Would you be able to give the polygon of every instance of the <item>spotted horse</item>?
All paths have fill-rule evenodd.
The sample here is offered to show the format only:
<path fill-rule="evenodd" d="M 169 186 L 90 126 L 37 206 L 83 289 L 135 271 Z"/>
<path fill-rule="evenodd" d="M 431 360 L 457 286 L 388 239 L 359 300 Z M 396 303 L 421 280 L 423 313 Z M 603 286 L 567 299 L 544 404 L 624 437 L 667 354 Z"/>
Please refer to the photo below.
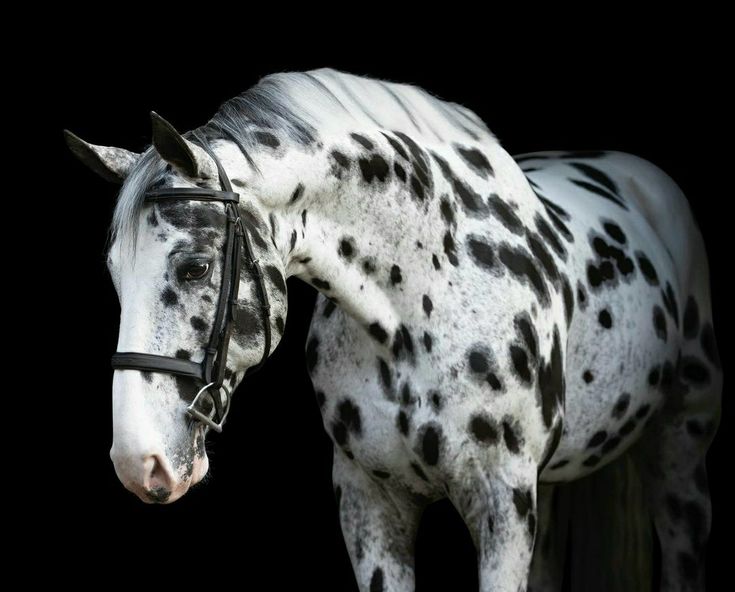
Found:
<path fill-rule="evenodd" d="M 122 185 L 114 214 L 108 266 L 122 306 L 118 351 L 140 352 L 198 363 L 204 359 L 222 289 L 227 205 L 221 201 L 145 200 L 146 192 L 178 188 L 223 191 L 218 162 L 238 195 L 237 215 L 261 268 L 269 309 L 265 309 L 251 266 L 243 264 L 231 317 L 232 340 L 223 362 L 225 386 L 234 390 L 246 372 L 279 344 L 287 317 L 287 277 L 297 276 L 319 292 L 304 353 L 325 427 L 334 443 L 333 482 L 344 536 L 360 591 L 408 591 L 414 589 L 413 537 L 425 506 L 448 497 L 466 524 L 477 549 L 481 591 L 552 590 L 559 585 L 547 576 L 539 544 L 552 522 L 546 497 L 550 488 L 594 474 L 628 451 L 634 455 L 660 544 L 661 585 L 664 590 L 703 590 L 703 551 L 712 522 L 704 458 L 719 422 L 722 374 L 712 321 L 708 265 L 703 240 L 683 193 L 663 171 L 641 158 L 621 152 L 541 152 L 511 157 L 475 113 L 455 103 L 445 102 L 416 87 L 323 70 L 269 75 L 248 91 L 224 103 L 209 122 L 184 136 L 154 113 L 152 146 L 141 154 L 87 143 L 66 131 L 69 148 L 97 173 Z M 202 385 L 191 377 L 125 368 L 114 371 L 112 460 L 121 482 L 144 501 L 174 502 L 209 470 L 203 441 L 211 422 L 193 420 L 185 412 Z M 225 389 L 209 398 L 227 403 Z M 266 323 L 273 338 L 265 343 Z"/>

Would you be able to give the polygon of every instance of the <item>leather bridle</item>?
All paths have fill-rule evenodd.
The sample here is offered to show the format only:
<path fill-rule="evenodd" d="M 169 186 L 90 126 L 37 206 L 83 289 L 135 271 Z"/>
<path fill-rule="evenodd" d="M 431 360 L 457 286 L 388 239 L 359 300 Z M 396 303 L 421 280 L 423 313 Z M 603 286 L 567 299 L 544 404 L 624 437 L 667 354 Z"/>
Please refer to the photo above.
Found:
<path fill-rule="evenodd" d="M 231 404 L 231 391 L 224 386 L 228 349 L 233 327 L 237 314 L 237 303 L 241 266 L 240 250 L 256 281 L 261 307 L 265 338 L 263 355 L 258 364 L 249 368 L 244 375 L 249 375 L 261 368 L 269 355 L 271 340 L 270 307 L 263 274 L 258 260 L 253 257 L 252 245 L 238 212 L 239 194 L 233 191 L 230 181 L 223 167 L 203 135 L 194 130 L 193 136 L 214 161 L 218 170 L 221 191 L 204 188 L 183 188 L 161 189 L 147 192 L 144 199 L 145 203 L 167 202 L 177 200 L 216 202 L 223 203 L 227 220 L 222 279 L 212 332 L 205 349 L 204 359 L 199 363 L 184 359 L 139 352 L 116 352 L 112 357 L 112 367 L 116 370 L 135 370 L 164 373 L 198 380 L 203 385 L 188 407 L 187 412 L 191 417 L 220 433 Z M 207 394 L 212 403 L 209 411 L 205 411 L 200 405 Z M 225 392 L 224 403 L 220 396 L 220 390 Z M 243 150 L 242 144 L 235 142 Z"/>

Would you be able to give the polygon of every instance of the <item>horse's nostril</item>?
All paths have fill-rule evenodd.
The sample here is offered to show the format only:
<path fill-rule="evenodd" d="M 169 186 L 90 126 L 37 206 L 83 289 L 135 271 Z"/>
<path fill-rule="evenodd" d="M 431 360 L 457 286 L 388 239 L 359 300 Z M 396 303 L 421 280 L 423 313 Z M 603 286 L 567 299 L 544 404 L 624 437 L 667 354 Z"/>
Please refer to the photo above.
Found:
<path fill-rule="evenodd" d="M 164 502 L 167 500 L 174 485 L 174 479 L 165 462 L 158 454 L 154 454 L 145 458 L 144 465 L 145 474 L 144 485 L 148 497 L 154 501 Z"/>

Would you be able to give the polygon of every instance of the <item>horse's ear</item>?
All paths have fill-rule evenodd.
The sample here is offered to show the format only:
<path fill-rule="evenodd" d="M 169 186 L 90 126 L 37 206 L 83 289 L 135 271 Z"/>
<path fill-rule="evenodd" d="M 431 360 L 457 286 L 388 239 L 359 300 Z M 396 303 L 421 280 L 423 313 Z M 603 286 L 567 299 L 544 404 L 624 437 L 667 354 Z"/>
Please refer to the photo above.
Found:
<path fill-rule="evenodd" d="M 72 153 L 83 163 L 96 173 L 106 180 L 118 184 L 123 182 L 140 155 L 121 148 L 94 145 L 84 141 L 68 130 L 64 130 L 65 140 Z"/>
<path fill-rule="evenodd" d="M 186 140 L 171 124 L 156 113 L 151 111 L 153 145 L 160 156 L 189 178 L 212 178 L 217 176 L 217 170 L 216 165 L 209 155 L 200 147 Z"/>

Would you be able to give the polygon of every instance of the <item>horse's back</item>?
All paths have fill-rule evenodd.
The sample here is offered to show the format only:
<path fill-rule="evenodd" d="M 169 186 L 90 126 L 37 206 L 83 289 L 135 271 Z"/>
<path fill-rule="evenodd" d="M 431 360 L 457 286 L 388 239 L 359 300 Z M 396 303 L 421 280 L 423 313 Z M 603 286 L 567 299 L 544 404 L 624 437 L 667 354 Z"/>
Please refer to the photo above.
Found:
<path fill-rule="evenodd" d="M 609 213 L 610 217 L 632 229 L 639 243 L 647 248 L 652 259 L 658 259 L 657 253 L 661 252 L 668 261 L 661 261 L 662 267 L 672 267 L 672 284 L 684 298 L 695 288 L 703 303 L 709 304 L 709 272 L 704 242 L 691 210 L 688 200 L 679 186 L 667 173 L 651 162 L 632 154 L 615 151 L 589 153 L 583 152 L 546 151 L 517 155 L 521 167 L 532 181 L 536 181 L 541 188 L 540 192 L 553 201 L 568 207 L 573 216 L 581 216 L 590 221 L 598 219 L 601 213 Z M 585 167 L 597 169 L 607 176 L 616 187 L 625 205 L 625 209 L 591 194 L 574 184 L 575 179 L 596 184 L 585 176 Z"/>

